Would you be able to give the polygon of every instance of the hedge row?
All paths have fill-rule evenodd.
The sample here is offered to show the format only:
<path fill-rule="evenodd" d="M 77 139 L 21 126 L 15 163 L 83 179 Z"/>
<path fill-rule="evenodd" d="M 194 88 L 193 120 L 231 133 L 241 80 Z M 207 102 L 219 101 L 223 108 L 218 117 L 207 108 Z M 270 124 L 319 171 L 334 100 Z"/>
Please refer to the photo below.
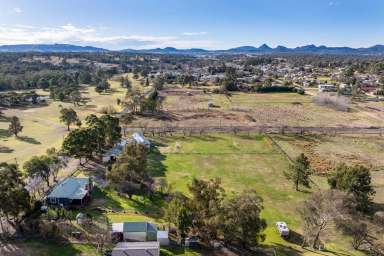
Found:
<path fill-rule="evenodd" d="M 253 90 L 254 91 L 258 93 L 279 93 L 283 92 L 290 93 L 296 93 L 303 94 L 305 93 L 304 89 L 290 86 L 268 86 L 266 87 L 254 87 Z"/>

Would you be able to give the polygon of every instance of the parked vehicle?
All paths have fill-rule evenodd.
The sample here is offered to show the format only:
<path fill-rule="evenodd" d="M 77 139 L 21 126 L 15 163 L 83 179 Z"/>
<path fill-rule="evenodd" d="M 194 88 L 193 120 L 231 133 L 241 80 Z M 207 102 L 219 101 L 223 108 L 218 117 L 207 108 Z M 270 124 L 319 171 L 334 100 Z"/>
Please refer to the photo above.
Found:
<path fill-rule="evenodd" d="M 280 236 L 284 237 L 288 237 L 289 235 L 289 230 L 286 223 L 282 221 L 278 221 L 277 223 L 276 221 L 276 226 L 280 235 Z"/>

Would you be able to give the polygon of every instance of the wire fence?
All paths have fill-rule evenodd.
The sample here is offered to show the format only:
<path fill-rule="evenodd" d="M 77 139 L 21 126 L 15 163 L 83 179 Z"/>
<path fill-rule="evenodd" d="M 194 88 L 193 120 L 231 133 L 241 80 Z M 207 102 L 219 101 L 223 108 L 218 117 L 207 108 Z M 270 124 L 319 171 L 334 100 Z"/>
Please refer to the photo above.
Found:
<path fill-rule="evenodd" d="M 332 135 L 341 134 L 355 134 L 378 135 L 382 136 L 384 133 L 384 127 L 333 127 L 289 126 L 195 126 L 191 127 L 183 126 L 174 126 L 169 125 L 165 126 L 150 127 L 148 126 L 142 127 L 131 127 L 125 128 L 125 132 L 139 132 L 145 134 L 149 134 L 154 136 L 171 135 L 174 133 L 181 133 L 185 135 L 192 135 L 208 133 L 232 133 L 236 134 L 242 132 L 254 132 L 268 134 L 298 134 L 303 135 L 308 133 Z"/>

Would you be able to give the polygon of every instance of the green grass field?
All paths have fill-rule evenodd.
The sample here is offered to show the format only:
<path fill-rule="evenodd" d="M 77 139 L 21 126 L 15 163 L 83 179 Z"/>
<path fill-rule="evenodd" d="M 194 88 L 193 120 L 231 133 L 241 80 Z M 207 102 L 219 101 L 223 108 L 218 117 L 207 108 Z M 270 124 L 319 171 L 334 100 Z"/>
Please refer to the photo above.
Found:
<path fill-rule="evenodd" d="M 207 179 L 216 177 L 220 177 L 228 195 L 239 192 L 245 189 L 254 189 L 263 197 L 265 209 L 262 214 L 267 221 L 268 227 L 265 232 L 267 237 L 264 243 L 265 247 L 276 251 L 280 255 L 317 255 L 312 252 L 303 251 L 299 245 L 287 242 L 279 237 L 274 226 L 275 222 L 281 220 L 286 221 L 290 228 L 297 233 L 302 232 L 297 209 L 302 201 L 307 197 L 309 192 L 295 192 L 291 184 L 286 179 L 282 171 L 288 167 L 288 161 L 282 154 L 273 147 L 270 140 L 263 136 L 255 134 L 249 137 L 245 135 L 226 135 L 211 134 L 202 136 L 188 137 L 177 136 L 156 138 L 154 141 L 159 145 L 159 151 L 152 153 L 150 162 L 152 174 L 157 177 L 165 177 L 174 189 L 188 194 L 187 186 L 194 177 Z M 347 240 L 336 233 L 332 233 L 327 244 L 327 249 L 334 252 L 325 255 L 337 255 L 336 252 L 345 253 L 350 250 Z M 325 178 L 315 177 L 314 180 L 316 184 L 312 190 L 327 187 Z"/>
<path fill-rule="evenodd" d="M 347 238 L 331 230 L 327 230 L 326 247 L 327 251 L 319 253 L 302 249 L 299 244 L 283 240 L 278 234 L 274 226 L 275 221 L 286 221 L 293 232 L 301 233 L 302 229 L 297 211 L 301 203 L 311 192 L 321 188 L 327 188 L 326 179 L 319 177 L 314 177 L 315 185 L 312 189 L 301 192 L 295 192 L 291 183 L 285 179 L 283 172 L 288 167 L 288 161 L 284 155 L 274 147 L 269 138 L 258 134 L 245 135 L 213 134 L 205 134 L 201 136 L 184 137 L 179 135 L 151 138 L 156 147 L 150 153 L 148 167 L 152 175 L 156 178 L 166 178 L 173 191 L 179 191 L 188 195 L 187 186 L 194 177 L 206 179 L 220 177 L 228 197 L 245 189 L 254 189 L 264 198 L 264 210 L 261 216 L 266 219 L 269 227 L 265 230 L 266 238 L 262 245 L 269 255 L 290 255 L 295 256 L 302 255 L 306 256 L 323 255 L 362 255 L 352 250 Z M 115 222 L 144 220 L 156 223 L 161 227 L 167 225 L 163 219 L 164 201 L 157 197 L 153 201 L 135 195 L 132 200 L 108 189 L 97 188 L 93 195 L 93 201 L 86 211 L 92 212 L 92 207 L 102 207 L 107 211 L 101 215 L 106 215 L 111 223 Z M 95 255 L 89 246 L 68 245 L 61 248 L 64 252 L 60 255 Z M 49 249 L 55 245 L 34 242 L 30 245 L 22 245 L 27 248 L 36 248 L 35 251 L 41 251 L 43 255 L 59 255 Z M 184 254 L 183 250 L 172 248 L 163 248 L 162 255 L 210 255 L 212 254 L 196 251 L 189 251 Z"/>
<path fill-rule="evenodd" d="M 65 125 L 59 121 L 59 113 L 61 107 L 73 107 L 82 121 L 88 115 L 93 113 L 97 115 L 102 107 L 112 105 L 117 111 L 121 107 L 117 106 L 117 98 L 123 98 L 125 94 L 125 89 L 121 88 L 118 82 L 114 81 L 110 81 L 112 92 L 99 94 L 95 92 L 94 87 L 83 87 L 82 92 L 82 96 L 87 100 L 86 104 L 75 107 L 72 103 L 52 102 L 47 106 L 22 109 L 7 109 L 3 111 L 3 115 L 0 119 L 0 162 L 16 162 L 21 164 L 32 156 L 44 154 L 47 148 L 53 147 L 60 148 L 62 140 L 67 132 Z M 9 124 L 8 116 L 18 116 L 23 126 L 23 130 L 18 138 L 9 135 L 7 131 Z M 39 95 L 48 93 L 38 90 Z"/>
<path fill-rule="evenodd" d="M 158 146 L 150 153 L 149 164 L 149 169 L 155 178 L 165 177 L 174 191 L 179 191 L 188 195 L 187 186 L 194 177 L 206 179 L 220 177 L 228 197 L 245 189 L 254 189 L 263 197 L 265 209 L 261 215 L 267 220 L 268 227 L 265 231 L 267 237 L 262 246 L 271 253 L 275 252 L 279 255 L 338 255 L 338 253 L 350 253 L 347 255 L 361 255 L 350 250 L 348 239 L 333 231 L 327 236 L 326 247 L 328 251 L 321 254 L 301 249 L 300 245 L 283 240 L 278 234 L 274 226 L 275 221 L 284 220 L 294 232 L 301 234 L 302 230 L 297 210 L 301 203 L 311 192 L 320 188 L 327 188 L 326 179 L 319 177 L 313 177 L 316 184 L 311 190 L 300 192 L 295 192 L 292 185 L 285 178 L 283 172 L 288 166 L 288 161 L 273 145 L 267 137 L 256 134 L 250 136 L 242 135 L 209 134 L 200 136 L 186 137 L 177 135 L 165 137 L 157 137 L 152 140 Z M 148 220 L 166 226 L 162 218 L 163 201 L 157 199 L 152 202 L 135 196 L 132 200 L 119 196 L 115 192 L 107 190 L 98 190 L 92 206 L 101 206 L 114 211 L 106 213 L 111 222 L 117 222 L 133 220 Z M 184 255 L 182 254 L 169 254 L 173 255 Z"/>

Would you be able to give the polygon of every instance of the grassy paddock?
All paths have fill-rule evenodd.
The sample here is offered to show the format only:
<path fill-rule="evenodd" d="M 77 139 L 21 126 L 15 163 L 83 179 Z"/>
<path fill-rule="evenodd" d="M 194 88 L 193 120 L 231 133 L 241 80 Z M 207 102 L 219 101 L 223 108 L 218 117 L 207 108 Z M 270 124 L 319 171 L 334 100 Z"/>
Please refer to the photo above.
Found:
<path fill-rule="evenodd" d="M 150 126 L 160 126 L 166 122 L 175 125 L 185 126 L 234 125 L 244 124 L 255 125 L 274 125 L 278 126 L 282 125 L 303 126 L 357 126 L 383 126 L 384 122 L 382 118 L 377 117 L 373 110 L 365 109 L 358 109 L 351 105 L 352 109 L 350 112 L 342 112 L 312 103 L 312 95 L 301 95 L 294 93 L 250 93 L 236 92 L 229 96 L 221 94 L 205 94 L 202 90 L 196 89 L 192 90 L 187 88 L 174 88 L 168 92 L 166 90 L 161 93 L 164 98 L 163 107 L 168 116 L 168 119 L 147 118 L 138 118 L 134 121 L 134 125 L 139 125 L 144 123 Z M 213 103 L 216 107 L 212 108 L 208 111 L 208 103 Z"/>
<path fill-rule="evenodd" d="M 66 126 L 59 121 L 59 114 L 61 107 L 73 107 L 82 121 L 88 114 L 99 114 L 101 107 L 112 105 L 117 110 L 121 110 L 117 103 L 117 98 L 122 98 L 125 94 L 125 89 L 121 88 L 118 82 L 110 81 L 111 85 L 111 92 L 100 94 L 94 91 L 94 87 L 89 87 L 83 86 L 82 90 L 82 96 L 86 99 L 86 104 L 75 106 L 71 103 L 66 103 L 55 101 L 46 106 L 30 108 L 25 108 L 7 109 L 3 111 L 3 115 L 0 119 L 0 162 L 17 162 L 21 164 L 32 156 L 44 154 L 47 148 L 54 147 L 59 148 L 63 139 L 67 132 Z M 7 131 L 9 124 L 9 116 L 19 116 L 21 123 L 24 127 L 18 139 L 9 135 Z M 46 94 L 48 93 L 38 89 L 38 94 Z"/>
<path fill-rule="evenodd" d="M 320 188 L 327 188 L 326 179 L 319 177 L 314 178 L 316 185 L 311 189 L 295 192 L 291 183 L 285 179 L 283 172 L 288 166 L 288 161 L 273 145 L 268 137 L 258 134 L 245 135 L 214 134 L 186 137 L 179 135 L 150 138 L 156 146 L 149 155 L 148 169 L 155 178 L 166 178 L 173 191 L 179 191 L 188 195 L 188 185 L 194 177 L 206 179 L 220 177 L 228 197 L 247 189 L 255 189 L 264 199 L 264 209 L 261 216 L 266 219 L 269 227 L 265 230 L 266 238 L 261 247 L 270 255 L 303 255 L 307 256 L 322 255 L 362 255 L 354 252 L 348 243 L 348 239 L 335 232 L 328 230 L 326 245 L 328 251 L 319 253 L 302 249 L 298 242 L 282 240 L 275 229 L 274 223 L 279 220 L 286 221 L 294 233 L 302 233 L 302 228 L 297 210 L 303 200 L 308 197 L 310 193 Z M 159 197 L 152 200 L 136 196 L 131 199 L 108 189 L 98 189 L 94 192 L 92 203 L 86 210 L 98 217 L 107 216 L 110 223 L 126 221 L 150 221 L 159 224 L 160 228 L 167 226 L 163 218 L 164 203 Z M 91 247 L 80 247 L 76 245 L 68 245 L 60 255 L 95 255 Z M 186 251 L 175 248 L 162 248 L 162 255 L 212 255 L 198 250 Z M 22 245 L 27 248 L 36 248 L 35 251 L 41 251 L 41 255 L 58 255 L 50 249 L 51 245 L 38 243 L 34 245 Z M 104 214 L 92 209 L 99 207 L 104 208 Z"/>
<path fill-rule="evenodd" d="M 291 243 L 280 238 L 274 226 L 275 221 L 284 220 L 294 232 L 301 233 L 302 230 L 297 210 L 301 203 L 311 192 L 321 188 L 327 188 L 326 179 L 319 177 L 313 178 L 316 184 L 312 189 L 301 192 L 295 192 L 291 184 L 285 178 L 283 172 L 288 166 L 288 160 L 274 148 L 270 140 L 262 135 L 256 134 L 246 135 L 210 134 L 201 136 L 184 137 L 180 135 L 153 138 L 153 142 L 159 147 L 150 154 L 150 169 L 155 177 L 165 177 L 173 189 L 188 194 L 187 186 L 194 177 L 207 179 L 217 177 L 221 179 L 228 196 L 238 193 L 245 189 L 254 189 L 263 197 L 265 208 L 261 215 L 267 220 L 268 226 L 265 232 L 267 236 L 264 246 L 270 253 L 274 250 L 280 255 L 319 255 L 309 251 L 302 250 L 299 244 Z M 351 250 L 347 239 L 334 232 L 330 232 L 327 247 L 330 251 L 324 255 L 333 255 Z"/>

